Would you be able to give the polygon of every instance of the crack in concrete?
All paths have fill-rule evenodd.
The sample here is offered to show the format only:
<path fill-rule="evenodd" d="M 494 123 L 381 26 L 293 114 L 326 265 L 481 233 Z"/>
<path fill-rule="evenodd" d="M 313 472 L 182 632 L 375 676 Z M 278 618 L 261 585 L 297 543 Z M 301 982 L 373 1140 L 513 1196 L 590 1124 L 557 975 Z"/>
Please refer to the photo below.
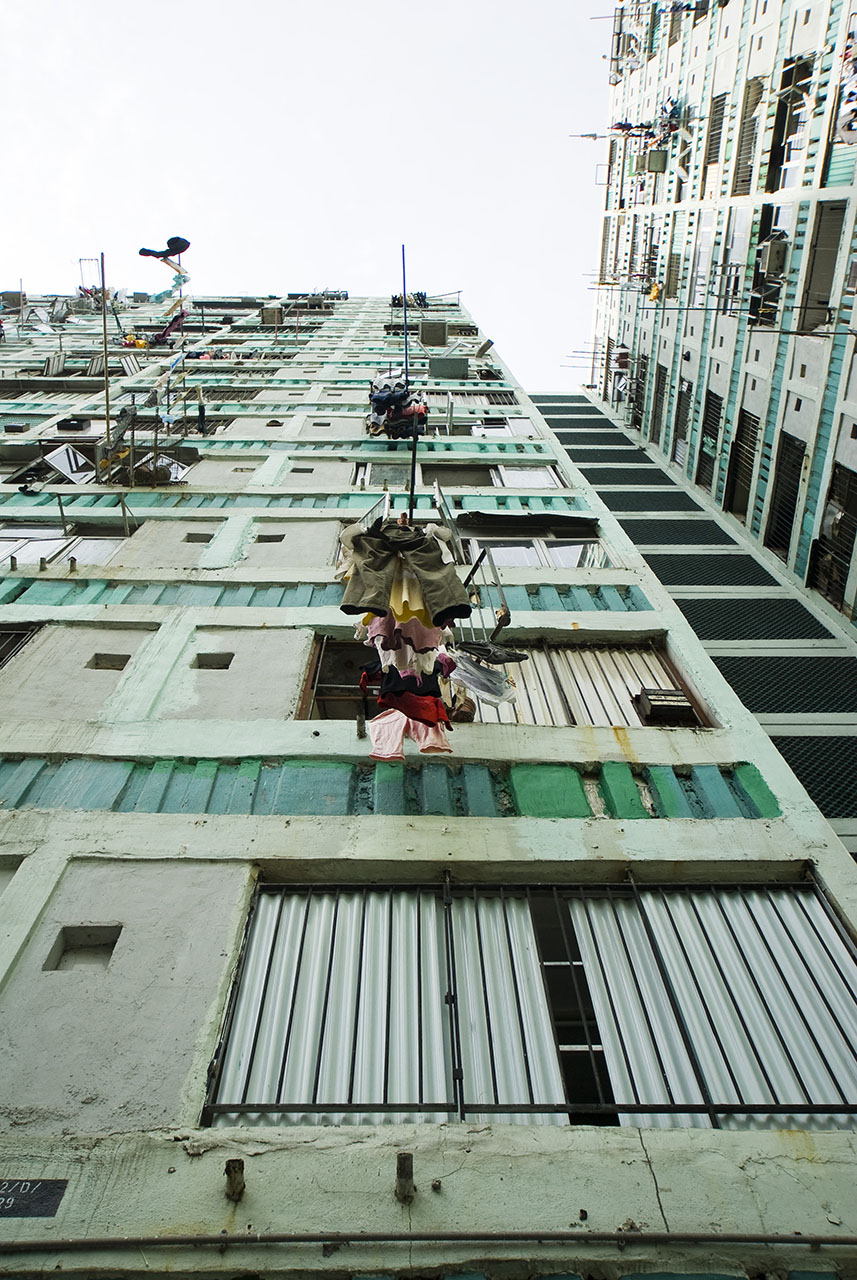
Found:
<path fill-rule="evenodd" d="M 659 1208 L 665 1229 L 669 1231 L 670 1227 L 665 1213 L 658 1180 L 642 1136 L 642 1132 L 639 1128 L 637 1132 L 646 1163 L 652 1178 L 656 1196 Z"/>

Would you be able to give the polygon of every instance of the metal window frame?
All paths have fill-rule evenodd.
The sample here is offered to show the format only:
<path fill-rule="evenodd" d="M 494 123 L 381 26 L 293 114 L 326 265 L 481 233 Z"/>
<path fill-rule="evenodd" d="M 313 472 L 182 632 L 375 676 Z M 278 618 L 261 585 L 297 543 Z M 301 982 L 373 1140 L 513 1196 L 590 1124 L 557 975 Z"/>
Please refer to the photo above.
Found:
<path fill-rule="evenodd" d="M 848 1099 L 813 1028 L 813 1014 L 800 1006 L 804 997 L 823 1007 L 829 1023 L 845 1038 L 839 1015 L 801 949 L 803 938 L 790 932 L 789 912 L 805 921 L 806 937 L 821 949 L 857 1008 L 857 947 L 818 885 L 811 878 L 789 886 L 778 882 L 721 885 L 636 884 L 632 876 L 623 884 L 526 886 L 453 885 L 447 873 L 441 883 L 391 886 L 381 889 L 377 886 L 260 884 L 254 896 L 219 1039 L 209 1070 L 202 1124 L 216 1123 L 219 1117 L 283 1122 L 291 1112 L 311 1115 L 333 1112 L 348 1116 L 396 1117 L 396 1113 L 441 1114 L 464 1121 L 480 1116 L 518 1116 L 556 1122 L 558 1117 L 578 1123 L 628 1123 L 639 1117 L 681 1118 L 688 1125 L 698 1118 L 717 1128 L 737 1117 L 767 1119 L 789 1116 L 792 1128 L 795 1115 L 847 1118 L 857 1116 L 857 1102 Z M 421 895 L 429 895 L 442 911 L 443 956 L 434 977 L 447 988 L 443 996 L 449 1035 L 445 1061 L 448 1097 L 428 1100 L 422 1094 L 405 1102 L 387 1098 L 390 1039 L 389 995 L 391 974 L 401 958 L 393 953 L 389 934 L 386 952 L 388 1008 L 385 1020 L 383 1096 L 369 1100 L 317 1101 L 322 1042 L 319 1038 L 311 1099 L 285 1102 L 246 1101 L 251 1066 L 247 1065 L 241 1098 L 218 1098 L 226 1054 L 236 1023 L 237 1008 L 256 912 L 263 895 L 280 895 L 279 921 L 287 895 L 306 902 L 298 946 L 303 947 L 312 895 L 333 895 L 335 914 L 343 895 L 362 895 L 364 912 L 360 942 L 361 958 L 365 947 L 365 903 L 369 893 L 386 893 L 391 912 L 397 894 L 416 895 L 418 907 L 414 918 L 419 922 Z M 564 1073 L 561 1101 L 535 1101 L 530 1059 L 525 1062 L 527 1099 L 512 1100 L 497 1096 L 497 1056 L 510 1028 L 517 1025 L 524 1045 L 523 1024 L 527 1012 L 514 963 L 506 993 L 510 1001 L 503 1032 L 492 1034 L 488 1018 L 490 1069 L 495 1101 L 467 1101 L 468 1083 L 459 1014 L 464 976 L 456 959 L 456 903 L 470 903 L 477 919 L 481 902 L 497 900 L 503 910 L 498 914 L 509 937 L 509 901 L 524 902 L 537 948 L 537 961 L 552 1031 L 552 1044 L 541 1044 L 540 1051 L 556 1054 L 556 1064 L 562 1069 L 563 1054 L 579 1054 L 588 1061 L 597 1101 L 570 1097 Z M 597 909 L 608 920 L 621 908 L 629 919 L 629 907 L 651 952 L 671 1018 L 693 1074 L 699 1098 L 677 1097 L 669 1082 L 669 1072 L 657 1051 L 668 1101 L 657 1102 L 641 1097 L 635 1082 L 634 1097 L 618 1101 L 606 1065 L 603 1026 L 599 1026 L 591 982 L 597 975 L 587 960 L 587 945 L 574 925 L 575 911 Z M 768 1071 L 770 1048 L 739 1005 L 734 1009 L 772 1100 L 741 1099 L 742 1083 L 733 1067 L 713 1014 L 720 998 L 720 980 L 732 1001 L 736 995 L 728 980 L 728 958 L 721 963 L 716 947 L 719 926 L 706 932 L 700 907 L 716 910 L 719 902 L 723 927 L 747 962 L 749 978 L 803 1096 L 780 1097 Z M 659 937 L 656 908 L 669 897 L 676 903 L 684 901 L 700 927 L 717 974 L 717 987 L 703 992 L 697 972 L 688 964 L 704 1016 L 705 1034 L 718 1047 L 738 1100 L 715 1096 L 706 1080 L 705 1044 L 683 1005 L 680 971 L 689 957 L 685 940 L 676 932 L 677 947 Z M 840 1097 L 811 1101 L 819 1087 L 807 1085 L 777 1023 L 777 1010 L 753 969 L 745 938 L 739 937 L 722 904 L 729 899 L 748 909 L 757 934 L 756 942 L 770 958 L 769 973 L 775 973 L 793 1001 L 795 1017 L 801 1024 Z M 807 991 L 792 992 L 776 945 L 766 935 L 764 914 L 770 914 L 784 926 L 778 940 L 787 939 L 797 964 L 803 966 L 808 986 Z M 562 992 L 580 1027 L 577 1042 L 565 1044 L 559 1034 L 565 1006 L 552 1001 L 548 972 L 560 966 L 568 970 L 568 984 Z M 620 1045 L 629 1068 L 636 1050 L 633 1042 L 640 1036 L 650 1036 L 657 1047 L 658 1035 L 651 1006 L 641 999 L 643 1019 Z M 264 996 L 272 979 L 272 962 L 278 938 L 272 933 L 250 1047 L 250 1059 L 259 1041 Z M 317 989 L 324 1020 L 331 995 L 331 967 Z M 485 989 L 486 972 L 479 933 L 478 973 L 469 972 L 468 981 Z M 608 969 L 616 964 L 609 948 L 596 953 L 596 968 Z M 423 1078 L 423 1026 L 420 1012 L 417 1022 L 420 1085 Z M 650 975 L 632 967 L 633 979 L 639 996 Z M 845 1042 L 854 1067 L 857 1062 L 857 1038 Z M 818 924 L 819 918 L 829 924 L 836 951 Z M 540 913 L 552 910 L 553 938 Z M 619 932 L 627 959 L 633 959 L 627 937 Z M 294 1015 L 292 1007 L 287 1017 L 286 1044 Z M 334 952 L 336 914 L 328 953 Z M 663 1052 L 673 1052 L 660 1031 Z M 814 914 L 805 906 L 808 898 L 817 906 Z M 351 1089 L 354 1083 L 352 1044 Z M 354 989 L 359 1003 L 360 986 Z M 509 955 L 516 955 L 510 941 Z"/>

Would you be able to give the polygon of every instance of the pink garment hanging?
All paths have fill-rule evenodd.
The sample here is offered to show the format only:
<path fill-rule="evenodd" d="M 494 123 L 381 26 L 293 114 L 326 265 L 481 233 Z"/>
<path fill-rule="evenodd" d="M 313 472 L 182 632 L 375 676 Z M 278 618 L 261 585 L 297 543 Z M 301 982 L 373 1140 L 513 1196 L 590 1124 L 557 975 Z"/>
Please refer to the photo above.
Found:
<path fill-rule="evenodd" d="M 405 735 L 412 740 L 423 754 L 447 753 L 452 751 L 442 725 L 430 725 L 408 718 L 401 710 L 387 709 L 367 723 L 372 745 L 370 758 L 385 762 L 404 762 L 403 743 Z"/>

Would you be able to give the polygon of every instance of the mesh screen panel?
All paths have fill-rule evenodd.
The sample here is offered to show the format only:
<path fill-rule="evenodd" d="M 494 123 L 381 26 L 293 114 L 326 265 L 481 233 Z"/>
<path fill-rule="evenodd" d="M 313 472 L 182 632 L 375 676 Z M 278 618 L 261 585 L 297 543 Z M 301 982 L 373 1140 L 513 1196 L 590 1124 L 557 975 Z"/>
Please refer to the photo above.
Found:
<path fill-rule="evenodd" d="M 580 466 L 583 473 L 590 482 L 596 485 L 656 485 L 675 484 L 674 480 L 654 465 L 631 467 L 618 466 L 614 467 Z"/>
<path fill-rule="evenodd" d="M 677 604 L 700 638 L 706 640 L 802 639 L 829 638 L 831 633 L 798 601 L 793 599 L 727 599 L 677 599 Z"/>
<path fill-rule="evenodd" d="M 857 659 L 841 656 L 815 656 L 803 657 L 766 655 L 755 657 L 723 656 L 713 658 L 716 664 L 746 706 L 756 714 L 857 713 Z"/>
<path fill-rule="evenodd" d="M 729 534 L 713 521 L 702 519 L 675 519 L 655 521 L 644 519 L 622 518 L 621 523 L 627 534 L 639 545 L 734 545 L 734 540 Z"/>
<path fill-rule="evenodd" d="M 830 819 L 851 817 L 857 814 L 857 737 L 822 736 L 800 737 L 782 736 L 771 739 L 784 757 L 823 814 Z"/>
<path fill-rule="evenodd" d="M 775 579 L 750 556 L 738 555 L 673 555 L 652 553 L 644 557 L 662 583 L 670 585 L 705 586 L 709 585 L 730 586 L 776 585 Z"/>
<path fill-rule="evenodd" d="M 603 500 L 612 511 L 666 511 L 670 510 L 689 511 L 699 510 L 699 504 L 688 494 L 677 488 L 671 490 L 663 489 L 639 489 L 635 488 L 603 493 Z"/>

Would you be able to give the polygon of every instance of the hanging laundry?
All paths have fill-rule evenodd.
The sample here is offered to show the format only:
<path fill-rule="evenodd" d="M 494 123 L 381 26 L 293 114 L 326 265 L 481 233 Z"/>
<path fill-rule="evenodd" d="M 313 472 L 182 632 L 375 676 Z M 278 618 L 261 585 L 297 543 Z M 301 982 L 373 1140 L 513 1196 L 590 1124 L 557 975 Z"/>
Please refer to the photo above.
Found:
<path fill-rule="evenodd" d="M 520 663 L 529 660 L 529 654 L 512 650 L 487 640 L 485 641 L 460 641 L 457 647 L 470 656 L 493 665 L 503 665 L 507 663 Z"/>
<path fill-rule="evenodd" d="M 453 751 L 440 724 L 429 725 L 409 717 L 399 710 L 387 709 L 367 723 L 372 747 L 370 758 L 385 762 L 403 762 L 405 758 L 403 752 L 403 741 L 405 736 L 412 739 L 422 754 L 447 753 Z"/>
<path fill-rule="evenodd" d="M 393 439 L 411 438 L 415 430 L 418 435 L 424 434 L 427 415 L 429 411 L 422 395 L 408 386 L 401 369 L 394 374 L 380 374 L 371 382 L 369 395 L 370 409 L 368 426 L 370 435 L 386 434 Z"/>
<path fill-rule="evenodd" d="M 515 699 L 515 686 L 509 679 L 490 667 L 482 666 L 460 650 L 451 650 L 450 655 L 456 663 L 454 683 L 459 684 L 490 705 L 495 706 Z"/>
<path fill-rule="evenodd" d="M 178 314 L 160 331 L 151 337 L 149 341 L 150 346 L 166 345 L 168 337 L 177 329 L 182 326 L 187 313 L 181 309 Z"/>
<path fill-rule="evenodd" d="M 410 607 L 409 616 L 419 616 L 412 607 L 412 593 L 404 577 L 404 569 L 409 572 L 424 601 L 427 625 L 442 626 L 456 618 L 467 617 L 472 613 L 469 597 L 455 571 L 454 564 L 445 560 L 438 541 L 442 534 L 449 538 L 449 532 L 436 526 L 432 537 L 423 530 L 398 521 L 379 519 L 365 532 L 359 524 L 348 526 L 340 539 L 351 569 L 340 609 L 348 615 L 373 613 L 382 618 L 391 609 Z M 392 597 L 400 562 L 402 567 L 402 588 L 394 604 Z"/>
<path fill-rule="evenodd" d="M 378 659 L 363 665 L 359 688 L 366 694 L 371 686 L 379 686 L 378 707 L 402 711 L 408 717 L 426 724 L 449 723 L 449 715 L 441 697 L 440 680 L 443 674 L 442 668 L 436 662 L 434 671 L 424 675 L 416 674 L 407 675 L 392 668 L 384 672 Z"/>
<path fill-rule="evenodd" d="M 162 250 L 157 250 L 142 248 L 138 251 L 140 256 L 147 256 L 163 260 L 179 255 L 187 250 L 190 246 L 190 242 L 184 238 L 180 237 L 172 237 L 168 239 L 166 248 Z"/>

